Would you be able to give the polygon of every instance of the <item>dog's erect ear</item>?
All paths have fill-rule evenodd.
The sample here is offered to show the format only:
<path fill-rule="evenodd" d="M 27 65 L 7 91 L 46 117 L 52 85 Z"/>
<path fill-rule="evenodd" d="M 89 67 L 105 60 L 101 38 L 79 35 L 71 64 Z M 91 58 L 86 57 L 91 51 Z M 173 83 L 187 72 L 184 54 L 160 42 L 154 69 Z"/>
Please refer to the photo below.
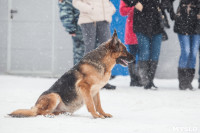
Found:
<path fill-rule="evenodd" d="M 119 41 L 116 30 L 114 30 L 113 36 L 112 36 L 109 47 L 112 51 L 117 52 L 119 49 Z"/>
<path fill-rule="evenodd" d="M 112 42 L 115 44 L 118 42 L 118 38 L 117 33 L 115 28 L 114 31 L 112 38 Z"/>

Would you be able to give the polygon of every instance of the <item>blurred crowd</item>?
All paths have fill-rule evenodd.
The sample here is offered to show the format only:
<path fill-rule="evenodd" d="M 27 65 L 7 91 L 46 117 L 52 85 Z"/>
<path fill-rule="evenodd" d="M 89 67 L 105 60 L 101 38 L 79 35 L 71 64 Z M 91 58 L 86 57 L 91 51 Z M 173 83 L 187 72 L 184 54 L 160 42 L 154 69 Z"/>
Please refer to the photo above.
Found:
<path fill-rule="evenodd" d="M 179 85 L 179 90 L 187 90 L 185 89 L 195 90 L 191 84 L 194 78 L 197 54 L 199 50 L 200 40 L 200 0 L 179 0 L 179 4 L 176 13 L 174 10 L 173 4 L 175 0 L 120 0 L 120 4 L 119 11 L 122 16 L 127 16 L 125 28 L 125 42 L 128 46 L 131 54 L 138 57 L 138 61 L 129 64 L 130 82 L 130 86 L 134 87 L 135 86 L 144 87 L 144 89 L 155 89 L 159 88 L 153 83 L 158 63 L 162 41 L 167 41 L 168 37 L 165 31 L 166 28 L 170 28 L 168 21 L 167 14 L 169 14 L 171 20 L 174 21 L 174 31 L 177 35 L 179 42 L 181 51 L 177 69 Z M 110 24 L 112 20 L 112 16 L 116 10 L 111 1 L 107 0 L 59 0 L 60 18 L 62 23 L 66 30 L 72 37 L 73 42 L 74 64 L 78 63 L 83 56 L 85 54 L 98 47 L 102 43 L 106 41 L 110 38 Z M 108 83 L 103 87 L 107 89 L 115 89 L 115 86 Z M 200 77 L 199 79 L 199 89 L 200 87 Z"/>

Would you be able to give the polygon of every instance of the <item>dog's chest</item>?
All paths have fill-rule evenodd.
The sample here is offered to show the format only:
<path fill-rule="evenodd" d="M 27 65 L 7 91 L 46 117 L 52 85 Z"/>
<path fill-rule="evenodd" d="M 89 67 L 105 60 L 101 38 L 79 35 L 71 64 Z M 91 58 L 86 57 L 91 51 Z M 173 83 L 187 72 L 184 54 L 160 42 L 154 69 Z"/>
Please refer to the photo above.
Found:
<path fill-rule="evenodd" d="M 104 87 L 106 85 L 110 78 L 110 73 L 105 73 L 101 78 L 97 78 L 95 84 L 91 86 L 91 90 L 90 91 L 92 96 L 94 96 L 98 93 L 100 89 Z"/>

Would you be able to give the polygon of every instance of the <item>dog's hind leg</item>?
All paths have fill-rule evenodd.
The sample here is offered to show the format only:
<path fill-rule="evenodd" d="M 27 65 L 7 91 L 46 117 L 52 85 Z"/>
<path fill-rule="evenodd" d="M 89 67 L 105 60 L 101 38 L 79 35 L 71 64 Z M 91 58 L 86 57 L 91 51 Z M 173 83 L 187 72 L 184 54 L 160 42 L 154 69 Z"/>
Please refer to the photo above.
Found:
<path fill-rule="evenodd" d="M 54 93 L 49 93 L 51 94 L 43 95 L 41 96 L 36 103 L 36 108 L 38 108 L 38 112 L 37 110 L 38 115 L 43 115 L 47 117 L 54 117 L 54 113 L 53 113 L 55 109 L 56 109 L 58 105 L 61 101 L 61 97 L 58 94 Z"/>
<path fill-rule="evenodd" d="M 35 106 L 30 109 L 19 109 L 15 111 L 10 114 L 9 115 L 13 117 L 28 117 L 40 115 L 53 116 L 54 116 L 53 112 L 56 108 L 57 106 L 61 101 L 61 99 L 59 95 L 55 93 L 52 93 L 48 94 L 40 96 L 35 105 Z"/>
<path fill-rule="evenodd" d="M 105 117 L 110 117 L 108 118 L 112 117 L 112 115 L 104 112 L 101 106 L 100 97 L 99 91 L 93 98 L 96 110 L 98 110 L 96 111 L 100 113 L 99 114 L 103 115 Z"/>

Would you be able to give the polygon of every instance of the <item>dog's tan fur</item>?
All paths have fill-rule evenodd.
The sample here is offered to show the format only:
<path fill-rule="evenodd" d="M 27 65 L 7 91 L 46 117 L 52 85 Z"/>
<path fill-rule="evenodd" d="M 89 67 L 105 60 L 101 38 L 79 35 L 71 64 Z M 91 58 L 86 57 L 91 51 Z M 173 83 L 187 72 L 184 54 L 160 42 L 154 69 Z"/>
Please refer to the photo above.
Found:
<path fill-rule="evenodd" d="M 88 110 L 94 118 L 99 118 L 112 117 L 112 115 L 104 112 L 101 105 L 100 96 L 100 90 L 109 80 L 111 75 L 111 71 L 115 64 L 116 64 L 116 60 L 120 57 L 130 57 L 129 61 L 132 60 L 132 55 L 126 51 L 126 47 L 121 43 L 117 37 L 116 30 L 112 38 L 105 43 L 101 46 L 92 52 L 86 55 L 78 65 L 77 68 L 74 68 L 71 70 L 77 79 L 75 83 L 75 98 L 68 102 L 64 102 L 60 94 L 52 92 L 53 93 L 46 93 L 41 95 L 37 101 L 34 107 L 29 110 L 19 110 L 15 111 L 10 114 L 12 116 L 19 116 L 27 117 L 25 116 L 48 115 L 57 115 L 61 113 L 66 112 L 72 113 L 81 107 L 85 103 Z M 98 53 L 100 55 L 94 55 Z M 98 61 L 95 60 L 98 59 Z"/>

